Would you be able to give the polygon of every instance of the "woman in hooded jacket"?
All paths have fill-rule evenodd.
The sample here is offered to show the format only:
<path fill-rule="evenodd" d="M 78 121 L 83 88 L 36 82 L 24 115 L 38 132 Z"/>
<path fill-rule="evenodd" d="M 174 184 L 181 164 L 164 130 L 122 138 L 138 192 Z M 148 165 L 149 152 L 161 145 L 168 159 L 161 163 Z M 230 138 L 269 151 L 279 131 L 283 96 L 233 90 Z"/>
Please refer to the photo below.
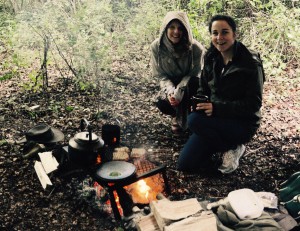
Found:
<path fill-rule="evenodd" d="M 185 12 L 175 11 L 167 12 L 162 24 L 159 37 L 151 43 L 151 64 L 153 77 L 159 79 L 160 89 L 158 95 L 156 104 L 159 110 L 164 114 L 170 115 L 172 118 L 172 132 L 178 134 L 187 129 L 186 119 L 190 109 L 189 98 L 196 93 L 198 86 L 205 49 L 200 43 L 193 38 L 188 18 Z"/>
<path fill-rule="evenodd" d="M 179 157 L 178 164 L 178 169 L 183 171 L 196 172 L 204 168 L 211 168 L 213 163 L 212 158 L 213 154 L 218 153 L 223 153 L 223 163 L 217 168 L 223 173 L 230 173 L 237 169 L 240 157 L 245 153 L 245 143 L 249 141 L 255 134 L 260 124 L 261 116 L 260 110 L 262 103 L 263 84 L 265 79 L 262 63 L 258 53 L 250 50 L 241 43 L 236 40 L 236 23 L 232 17 L 224 15 L 215 15 L 210 21 L 209 26 L 209 30 L 211 37 L 211 46 L 208 50 L 205 56 L 204 66 L 199 85 L 198 94 L 207 95 L 211 102 L 197 103 L 196 111 L 191 113 L 188 118 L 188 126 L 192 133 L 184 147 Z"/>

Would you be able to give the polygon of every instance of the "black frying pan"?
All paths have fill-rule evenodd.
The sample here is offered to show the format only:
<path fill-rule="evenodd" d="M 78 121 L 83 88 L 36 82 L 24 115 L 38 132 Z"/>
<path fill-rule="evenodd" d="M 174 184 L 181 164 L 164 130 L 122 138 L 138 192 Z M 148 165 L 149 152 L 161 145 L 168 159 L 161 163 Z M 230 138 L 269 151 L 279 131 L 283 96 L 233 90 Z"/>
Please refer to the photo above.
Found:
<path fill-rule="evenodd" d="M 132 176 L 136 173 L 136 169 L 135 165 L 125 161 L 111 161 L 104 163 L 97 169 L 96 174 L 101 180 L 108 182 L 114 182 L 121 181 L 128 178 Z"/>

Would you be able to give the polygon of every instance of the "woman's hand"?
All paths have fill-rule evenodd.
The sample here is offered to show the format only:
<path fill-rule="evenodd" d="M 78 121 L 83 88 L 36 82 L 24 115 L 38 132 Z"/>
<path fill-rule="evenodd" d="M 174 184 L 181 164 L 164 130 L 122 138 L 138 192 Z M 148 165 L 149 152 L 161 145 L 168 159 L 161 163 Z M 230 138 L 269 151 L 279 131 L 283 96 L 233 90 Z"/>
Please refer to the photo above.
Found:
<path fill-rule="evenodd" d="M 204 111 L 207 116 L 211 116 L 213 112 L 213 104 L 210 102 L 206 103 L 198 103 L 196 109 L 196 111 L 200 110 Z"/>
<path fill-rule="evenodd" d="M 170 101 L 171 106 L 176 107 L 179 105 L 180 101 L 179 101 L 175 99 L 174 94 L 170 94 L 168 97 L 169 103 Z"/>

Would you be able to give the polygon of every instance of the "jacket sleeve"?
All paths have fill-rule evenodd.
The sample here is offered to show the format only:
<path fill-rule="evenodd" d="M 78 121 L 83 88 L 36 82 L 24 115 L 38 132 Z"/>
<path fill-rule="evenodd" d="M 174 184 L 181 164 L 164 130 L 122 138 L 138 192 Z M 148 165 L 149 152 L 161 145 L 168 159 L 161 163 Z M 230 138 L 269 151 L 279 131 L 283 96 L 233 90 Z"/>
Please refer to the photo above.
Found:
<path fill-rule="evenodd" d="M 166 93 L 172 89 L 176 88 L 175 87 L 171 80 L 169 79 L 167 75 L 165 75 L 163 70 L 161 68 L 159 62 L 159 47 L 158 40 L 155 40 L 151 45 L 151 54 L 150 59 L 152 71 L 152 77 L 157 78 L 158 78 L 160 82 L 160 86 L 161 90 L 165 91 Z"/>

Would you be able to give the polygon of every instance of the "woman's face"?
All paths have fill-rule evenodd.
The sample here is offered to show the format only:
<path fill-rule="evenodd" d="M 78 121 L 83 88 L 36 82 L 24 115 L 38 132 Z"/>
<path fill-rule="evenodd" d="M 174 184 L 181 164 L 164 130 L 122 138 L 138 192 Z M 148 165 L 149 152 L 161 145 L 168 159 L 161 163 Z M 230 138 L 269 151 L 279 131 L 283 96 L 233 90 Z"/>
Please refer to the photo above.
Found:
<path fill-rule="evenodd" d="M 218 50 L 222 53 L 227 53 L 225 52 L 231 51 L 232 46 L 234 43 L 236 38 L 236 34 L 235 33 L 227 22 L 223 20 L 217 20 L 212 23 L 211 34 L 211 39 L 212 43 L 216 48 Z"/>
<path fill-rule="evenodd" d="M 183 31 L 184 29 L 182 24 L 177 20 L 172 20 L 167 29 L 167 36 L 170 41 L 174 44 L 175 44 L 179 43 L 183 35 Z"/>

